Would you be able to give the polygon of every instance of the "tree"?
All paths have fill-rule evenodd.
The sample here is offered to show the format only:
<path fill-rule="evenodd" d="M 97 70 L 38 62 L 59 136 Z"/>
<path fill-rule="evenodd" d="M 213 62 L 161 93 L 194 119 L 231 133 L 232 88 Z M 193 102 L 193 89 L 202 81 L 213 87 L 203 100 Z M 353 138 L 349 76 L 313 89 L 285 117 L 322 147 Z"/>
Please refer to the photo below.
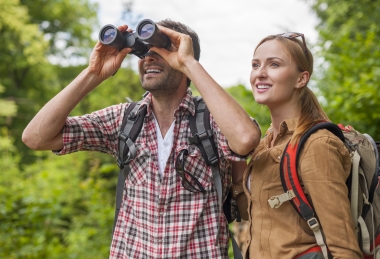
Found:
<path fill-rule="evenodd" d="M 53 57 L 55 62 L 63 62 L 67 65 L 74 61 L 77 62 L 74 58 L 84 61 L 80 58 L 86 57 L 94 44 L 91 35 L 98 24 L 97 13 L 97 4 L 87 0 L 35 0 L 31 1 L 27 0 L 20 0 L 21 4 L 27 8 L 30 18 L 30 23 L 38 25 L 40 29 L 48 43 L 49 47 L 48 53 Z"/>
<path fill-rule="evenodd" d="M 323 104 L 331 119 L 335 122 L 353 125 L 357 130 L 368 133 L 380 139 L 380 99 L 379 95 L 380 69 L 380 15 L 380 6 L 377 1 L 369 0 L 355 0 L 351 1 L 335 0 L 316 0 L 311 2 L 313 9 L 321 20 L 317 28 L 319 35 L 318 45 L 320 49 L 319 56 L 323 57 L 323 62 L 319 68 L 320 72 L 317 76 L 317 85 L 323 96 Z"/>
<path fill-rule="evenodd" d="M 115 159 L 104 154 L 89 152 L 80 152 L 71 156 L 57 157 L 49 152 L 34 152 L 25 147 L 21 140 L 22 131 L 30 120 L 41 107 L 72 80 L 86 66 L 76 63 L 65 65 L 59 62 L 52 64 L 52 60 L 65 60 L 72 61 L 71 57 L 88 57 L 93 45 L 90 35 L 95 17 L 94 8 L 88 1 L 50 1 L 40 0 L 32 1 L 0 0 L 0 30 L 2 38 L 0 44 L 0 141 L 0 258 L 92 258 L 104 258 L 108 256 L 110 243 L 114 209 L 115 188 L 118 171 Z M 127 96 L 135 100 L 144 92 L 139 85 L 139 77 L 130 69 L 122 67 L 115 76 L 106 81 L 83 100 L 72 115 L 86 113 L 113 104 L 123 102 Z M 57 42 L 61 40 L 64 33 L 66 41 L 65 46 L 73 53 L 68 60 L 67 51 L 57 48 Z M 52 59 L 52 55 L 59 58 Z"/>

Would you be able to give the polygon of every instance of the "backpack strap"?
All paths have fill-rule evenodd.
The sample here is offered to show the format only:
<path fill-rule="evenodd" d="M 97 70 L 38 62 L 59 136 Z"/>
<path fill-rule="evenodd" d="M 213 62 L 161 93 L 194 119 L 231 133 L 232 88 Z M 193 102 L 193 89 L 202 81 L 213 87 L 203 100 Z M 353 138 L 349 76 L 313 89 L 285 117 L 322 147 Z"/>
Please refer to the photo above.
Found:
<path fill-rule="evenodd" d="M 315 215 L 315 212 L 313 208 L 306 197 L 299 180 L 298 175 L 297 168 L 299 156 L 309 136 L 320 129 L 327 129 L 343 141 L 345 141 L 345 138 L 341 129 L 336 124 L 329 122 L 323 122 L 317 124 L 307 131 L 301 138 L 298 144 L 293 147 L 289 141 L 285 148 L 280 164 L 280 174 L 282 183 L 285 193 L 281 195 L 271 197 L 268 201 L 272 208 L 279 208 L 283 202 L 289 200 L 299 215 L 305 220 L 315 236 L 317 243 L 321 248 L 323 254 L 326 259 L 328 258 L 328 251 L 323 236 L 321 227 Z"/>
<path fill-rule="evenodd" d="M 194 97 L 194 103 L 196 107 L 196 111 L 195 116 L 190 116 L 189 120 L 191 132 L 192 132 L 193 136 L 189 138 L 190 144 L 195 144 L 200 150 L 205 161 L 207 165 L 211 167 L 213 178 L 213 182 L 215 187 L 217 191 L 218 197 L 219 211 L 222 211 L 222 205 L 223 201 L 222 192 L 222 183 L 219 170 L 219 160 L 217 147 L 214 140 L 209 117 L 210 113 L 204 101 L 201 97 Z M 234 258 L 237 259 L 241 259 L 243 258 L 238 245 L 236 241 L 233 236 L 233 233 L 230 231 L 229 233 L 232 243 Z M 220 232 L 220 222 L 218 222 L 216 241 L 215 245 L 218 245 L 219 236 Z M 229 207 L 227 203 L 227 207 Z"/>
<path fill-rule="evenodd" d="M 141 130 L 147 107 L 145 105 L 139 110 L 140 103 L 132 102 L 126 110 L 124 116 L 119 137 L 119 150 L 117 162 L 120 169 L 117 186 L 116 195 L 116 207 L 113 231 L 113 233 L 115 228 L 122 201 L 125 182 L 125 178 L 127 177 L 130 170 L 129 165 L 130 161 L 136 156 L 137 152 L 134 142 Z M 189 138 L 191 144 L 196 144 L 200 150 L 205 161 L 208 166 L 211 166 L 214 184 L 217 190 L 220 209 L 222 202 L 222 184 L 219 169 L 219 159 L 216 145 L 214 141 L 209 119 L 210 113 L 202 98 L 198 97 L 194 97 L 194 103 L 196 107 L 196 111 L 195 116 L 190 116 L 189 119 L 190 126 L 193 136 Z M 234 255 L 234 259 L 242 259 L 240 249 L 233 237 L 232 233 L 230 231 L 230 236 L 232 240 Z M 219 238 L 220 228 L 220 224 L 218 221 L 218 229 L 217 231 L 216 246 Z"/>
<path fill-rule="evenodd" d="M 222 201 L 222 184 L 220 175 L 219 170 L 219 159 L 217 151 L 213 137 L 213 133 L 211 129 L 209 117 L 210 113 L 205 103 L 201 97 L 194 97 L 194 102 L 196 109 L 195 116 L 190 116 L 189 120 L 191 132 L 192 132 L 193 136 L 189 138 L 190 144 L 195 144 L 200 150 L 205 161 L 208 166 L 211 166 L 212 173 L 214 185 L 217 191 L 218 197 L 219 211 L 221 211 Z M 218 228 L 216 240 L 216 246 L 218 243 L 219 236 L 220 232 L 220 224 L 218 221 Z"/>
<path fill-rule="evenodd" d="M 113 232 L 114 232 L 118 216 L 122 203 L 125 180 L 128 175 L 130 170 L 129 165 L 130 161 L 136 157 L 137 151 L 134 142 L 139 134 L 141 130 L 143 123 L 147 110 L 147 106 L 143 106 L 140 110 L 141 101 L 139 102 L 132 102 L 125 111 L 121 128 L 120 133 L 118 137 L 118 153 L 117 164 L 120 169 L 118 177 L 118 181 L 116 189 L 116 207 L 114 219 Z"/>

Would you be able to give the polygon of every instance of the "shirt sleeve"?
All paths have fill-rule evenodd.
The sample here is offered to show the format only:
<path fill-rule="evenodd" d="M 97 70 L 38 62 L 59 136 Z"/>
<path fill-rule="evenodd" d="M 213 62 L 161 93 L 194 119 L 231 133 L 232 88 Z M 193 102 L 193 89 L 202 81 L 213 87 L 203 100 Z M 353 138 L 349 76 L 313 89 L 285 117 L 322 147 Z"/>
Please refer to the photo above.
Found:
<path fill-rule="evenodd" d="M 63 149 L 52 152 L 58 155 L 62 155 L 84 150 L 91 151 L 98 151 L 110 154 L 116 157 L 117 151 L 117 139 L 119 130 L 122 122 L 125 105 L 119 104 L 81 116 L 68 117 L 62 131 L 63 141 Z"/>
<path fill-rule="evenodd" d="M 217 125 L 211 114 L 210 115 L 210 122 L 216 140 L 218 144 L 218 155 L 224 157 L 226 160 L 231 161 L 245 161 L 249 155 L 250 154 L 248 154 L 244 156 L 237 154 L 229 148 L 228 142 L 226 138 Z M 260 126 L 259 125 L 255 119 L 251 118 L 253 122 L 257 125 L 261 132 Z M 252 152 L 254 151 L 253 149 Z"/>
<path fill-rule="evenodd" d="M 361 258 L 361 254 L 354 232 L 354 228 L 350 210 L 350 203 L 348 197 L 348 189 L 346 185 L 346 181 L 349 175 L 351 163 L 349 153 L 342 141 L 326 130 L 322 130 L 327 134 L 317 136 L 312 135 L 305 144 L 303 152 L 301 152 L 299 168 L 300 179 L 304 185 L 305 193 L 310 197 L 316 213 L 324 232 L 327 245 L 334 258 Z"/>

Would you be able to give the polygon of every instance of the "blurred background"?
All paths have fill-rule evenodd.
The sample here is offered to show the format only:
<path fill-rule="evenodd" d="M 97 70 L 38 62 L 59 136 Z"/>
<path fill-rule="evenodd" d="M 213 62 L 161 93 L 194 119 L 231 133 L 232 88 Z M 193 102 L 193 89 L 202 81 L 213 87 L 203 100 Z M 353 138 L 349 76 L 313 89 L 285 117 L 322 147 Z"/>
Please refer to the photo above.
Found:
<path fill-rule="evenodd" d="M 317 96 L 333 122 L 347 124 L 380 140 L 380 102 L 379 97 L 380 65 L 380 6 L 376 0 L 274 0 L 256 1 L 196 0 L 191 1 L 123 0 L 0 0 L 0 249 L 0 258 L 26 258 L 30 259 L 57 258 L 108 258 L 113 220 L 115 191 L 118 169 L 114 158 L 100 153 L 90 152 L 80 152 L 68 156 L 58 157 L 48 151 L 36 152 L 29 149 L 21 142 L 22 131 L 30 120 L 43 105 L 70 82 L 85 68 L 101 27 L 108 23 L 116 25 L 127 24 L 133 29 L 141 19 L 148 18 L 157 21 L 168 18 L 187 24 L 199 34 L 202 48 L 200 61 L 207 70 L 261 125 L 264 134 L 269 124 L 270 118 L 267 109 L 255 103 L 249 85 L 250 65 L 254 47 L 264 36 L 289 31 L 303 32 L 315 58 L 315 69 L 310 86 Z M 84 114 L 117 103 L 124 102 L 126 97 L 139 101 L 143 93 L 136 70 L 136 58 L 128 56 L 117 74 L 103 83 L 82 101 L 73 111 L 72 115 Z M 244 224 L 231 224 L 239 241 L 244 239 Z"/>

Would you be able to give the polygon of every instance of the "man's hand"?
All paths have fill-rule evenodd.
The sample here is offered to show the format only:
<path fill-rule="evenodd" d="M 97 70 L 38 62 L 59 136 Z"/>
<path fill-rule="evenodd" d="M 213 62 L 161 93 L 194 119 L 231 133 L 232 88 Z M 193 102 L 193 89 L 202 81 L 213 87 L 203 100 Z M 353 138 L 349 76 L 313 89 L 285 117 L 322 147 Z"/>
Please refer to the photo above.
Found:
<path fill-rule="evenodd" d="M 129 53 L 133 50 L 130 48 L 125 48 L 119 51 L 110 46 L 104 45 L 100 42 L 97 42 L 90 57 L 88 69 L 89 73 L 95 74 L 95 75 L 99 76 L 100 81 L 102 81 L 113 75 L 120 67 L 122 62 L 128 53 Z M 118 27 L 119 32 L 131 31 L 126 24 Z"/>
<path fill-rule="evenodd" d="M 159 25 L 157 25 L 161 31 L 169 37 L 172 43 L 170 51 L 163 48 L 154 47 L 154 46 L 149 49 L 157 53 L 167 61 L 171 67 L 181 72 L 185 73 L 185 70 L 187 62 L 195 61 L 192 41 L 191 37 L 188 35 L 180 33 Z"/>

